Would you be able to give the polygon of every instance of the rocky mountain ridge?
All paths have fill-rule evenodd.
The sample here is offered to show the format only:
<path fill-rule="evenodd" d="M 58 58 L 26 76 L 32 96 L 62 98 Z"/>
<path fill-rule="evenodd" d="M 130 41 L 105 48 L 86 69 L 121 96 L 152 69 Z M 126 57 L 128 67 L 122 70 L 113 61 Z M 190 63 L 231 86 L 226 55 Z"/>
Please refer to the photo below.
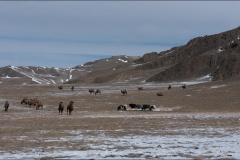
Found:
<path fill-rule="evenodd" d="M 178 79 L 183 79 L 187 77 L 197 77 L 201 75 L 208 74 L 214 78 L 211 80 L 224 80 L 230 78 L 235 75 L 239 74 L 240 68 L 240 31 L 240 27 L 237 28 L 229 31 L 227 31 L 219 34 L 201 37 L 195 38 L 189 41 L 185 46 L 175 47 L 170 50 L 158 53 L 158 59 L 154 60 L 149 63 L 138 67 L 138 69 L 151 68 L 160 67 L 171 64 L 175 64 L 173 66 L 166 70 L 155 75 L 146 81 L 162 81 Z"/>
<path fill-rule="evenodd" d="M 21 66 L 8 66 L 0 68 L 0 84 L 57 84 L 96 83 L 101 83 L 108 82 L 112 83 L 133 82 L 155 82 L 172 81 L 190 79 L 195 79 L 201 77 L 208 77 L 207 80 L 225 80 L 239 74 L 240 68 L 240 27 L 214 35 L 206 35 L 202 37 L 198 37 L 191 40 L 185 45 L 172 48 L 168 50 L 160 52 L 153 52 L 144 54 L 142 57 L 135 57 L 123 55 L 115 56 L 108 58 L 98 60 L 69 68 L 54 68 L 30 66 L 25 67 Z"/>

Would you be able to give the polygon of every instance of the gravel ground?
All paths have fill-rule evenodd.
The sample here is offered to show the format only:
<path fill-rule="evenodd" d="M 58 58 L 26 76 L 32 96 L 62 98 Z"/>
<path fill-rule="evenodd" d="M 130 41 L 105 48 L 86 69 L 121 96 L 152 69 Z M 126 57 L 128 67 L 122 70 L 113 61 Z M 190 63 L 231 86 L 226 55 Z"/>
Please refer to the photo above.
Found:
<path fill-rule="evenodd" d="M 7 99 L 11 105 L 6 113 L 3 108 L 0 112 L 0 159 L 69 159 L 78 158 L 91 159 L 101 159 L 105 158 L 112 159 L 152 159 L 156 158 L 169 159 L 202 159 L 206 158 L 221 159 L 240 159 L 240 107 L 239 96 L 240 86 L 238 80 L 233 81 L 215 82 L 198 84 L 191 82 L 172 83 L 172 89 L 168 91 L 167 87 L 169 83 L 130 83 L 82 85 L 74 85 L 76 90 L 72 91 L 70 85 L 63 85 L 64 90 L 59 90 L 56 85 L 0 85 L 0 102 L 3 107 Z M 129 104 L 129 103 L 157 105 L 157 108 L 153 111 L 145 111 L 135 110 L 117 111 L 117 107 L 121 104 Z M 30 107 L 20 103 L 24 96 L 40 99 L 44 105 L 43 109 L 36 110 L 34 106 Z M 66 107 L 69 101 L 74 101 L 74 109 L 71 116 L 66 114 Z M 97 95 L 91 95 L 88 91 L 89 88 L 100 89 L 102 93 Z M 58 106 L 59 102 L 63 102 L 65 106 L 63 115 L 59 115 L 58 110 Z M 127 89 L 128 95 L 122 95 L 120 90 Z M 183 83 L 187 84 L 187 88 L 182 90 L 181 86 Z M 136 89 L 141 86 L 145 89 L 141 92 Z M 157 96 L 156 92 L 162 92 L 164 96 Z"/>

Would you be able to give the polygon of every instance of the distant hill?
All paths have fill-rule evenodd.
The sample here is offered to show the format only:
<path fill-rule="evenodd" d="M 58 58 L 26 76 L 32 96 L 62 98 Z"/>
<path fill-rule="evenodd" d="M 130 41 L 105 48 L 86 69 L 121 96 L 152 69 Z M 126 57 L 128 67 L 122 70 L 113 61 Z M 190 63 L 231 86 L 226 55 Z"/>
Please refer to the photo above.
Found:
<path fill-rule="evenodd" d="M 97 60 L 93 62 L 88 62 L 83 65 L 76 66 L 69 68 L 57 68 L 53 67 L 51 68 L 47 67 L 33 66 L 22 67 L 24 66 L 8 66 L 0 68 L 0 84 L 47 84 L 80 83 L 98 83 L 105 82 L 109 81 L 117 76 L 120 70 L 124 71 L 129 68 L 134 67 L 134 61 L 140 57 L 134 57 L 121 55 L 119 56 L 114 56 L 109 58 Z"/>
<path fill-rule="evenodd" d="M 131 82 L 155 82 L 174 81 L 207 77 L 203 80 L 211 81 L 228 79 L 239 74 L 240 70 L 240 27 L 214 35 L 207 35 L 190 40 L 186 45 L 174 47 L 169 50 L 161 52 L 156 52 L 146 53 L 145 55 L 137 57 L 122 55 L 97 60 L 93 62 L 88 62 L 83 65 L 80 65 L 69 68 L 52 68 L 36 66 L 29 66 L 25 67 L 21 66 L 8 66 L 0 68 L 0 84 L 65 84 L 92 83 L 103 83 L 108 82 L 112 83 Z"/>

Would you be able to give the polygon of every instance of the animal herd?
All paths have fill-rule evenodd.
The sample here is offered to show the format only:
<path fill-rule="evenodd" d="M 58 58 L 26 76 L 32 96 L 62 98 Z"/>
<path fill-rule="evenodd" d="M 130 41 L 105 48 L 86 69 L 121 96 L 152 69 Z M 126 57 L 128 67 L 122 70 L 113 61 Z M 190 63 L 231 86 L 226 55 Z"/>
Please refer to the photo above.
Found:
<path fill-rule="evenodd" d="M 119 105 L 117 109 L 119 112 L 120 110 L 123 111 L 127 110 L 128 106 L 132 109 L 143 110 L 141 111 L 148 109 L 150 111 L 152 111 L 157 108 L 156 107 L 155 105 L 143 104 L 134 104 L 132 103 L 128 105 L 124 104 L 126 105 Z"/>
<path fill-rule="evenodd" d="M 143 104 L 130 104 L 128 105 L 122 105 L 118 106 L 117 110 L 126 110 L 128 106 L 132 109 L 136 109 L 143 110 L 149 109 L 151 111 L 157 107 L 155 105 Z M 36 98 L 32 98 L 24 97 L 21 102 L 21 104 L 29 105 L 31 108 L 31 106 L 35 106 L 37 111 L 38 109 L 39 111 L 40 106 L 43 110 L 43 102 Z M 67 115 L 71 115 L 71 113 L 73 110 L 73 106 L 74 102 L 72 101 L 71 100 L 67 106 Z M 62 101 L 61 103 L 60 101 L 58 109 L 59 113 L 60 114 L 62 115 L 64 109 L 64 105 Z M 96 95 L 101 93 L 100 89 L 95 89 L 97 90 L 91 89 L 88 90 L 90 94 L 94 93 Z M 7 100 L 4 105 L 4 110 L 7 111 L 8 111 L 9 106 L 9 102 Z M 121 90 L 121 92 L 123 95 L 127 95 L 127 90 Z M 164 95 L 160 92 L 157 92 L 157 96 L 162 96 Z M 180 86 L 184 89 L 186 89 L 186 84 L 182 84 L 184 85 Z M 63 86 L 58 86 L 59 91 L 60 90 L 63 90 Z M 138 87 L 139 92 L 140 91 L 143 91 L 143 87 Z M 168 87 L 168 91 L 169 90 L 172 88 L 170 84 Z M 74 86 L 72 86 L 71 88 L 72 92 L 74 90 Z"/>
<path fill-rule="evenodd" d="M 31 106 L 29 107 L 33 106 L 36 106 L 36 110 L 40 110 L 39 109 L 41 106 L 43 110 L 43 104 L 40 100 L 36 98 L 32 98 L 31 100 L 31 98 L 29 99 L 28 97 L 24 97 L 22 101 L 21 100 L 21 104 L 25 104 Z"/>
<path fill-rule="evenodd" d="M 96 91 L 93 89 L 89 89 L 89 93 L 91 94 L 94 93 L 95 95 L 100 94 L 101 94 L 101 93 L 100 89 L 96 89 Z"/>

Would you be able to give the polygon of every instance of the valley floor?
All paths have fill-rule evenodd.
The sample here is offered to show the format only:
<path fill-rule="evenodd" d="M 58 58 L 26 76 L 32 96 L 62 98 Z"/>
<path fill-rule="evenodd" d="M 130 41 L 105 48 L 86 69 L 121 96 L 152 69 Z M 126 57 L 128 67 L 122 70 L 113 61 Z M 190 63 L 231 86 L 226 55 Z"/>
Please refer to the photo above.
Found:
<path fill-rule="evenodd" d="M 76 85 L 73 92 L 70 85 L 63 85 L 63 90 L 59 90 L 56 85 L 1 85 L 0 96 L 0 102 L 3 107 L 5 101 L 8 100 L 10 104 L 8 112 L 0 111 L 0 159 L 13 159 L 11 158 L 23 159 L 27 158 L 34 159 L 65 159 L 69 158 L 100 159 L 106 158 L 111 159 L 150 159 L 154 158 L 171 159 L 202 159 L 206 158 L 221 159 L 240 159 L 240 103 L 239 99 L 240 91 L 240 81 L 213 82 L 197 84 L 184 82 L 179 83 L 173 82 L 171 91 L 167 89 L 168 83 L 129 83 L 81 85 Z M 157 105 L 157 109 L 153 111 L 143 111 L 137 110 L 117 111 L 117 107 L 121 104 L 130 104 L 128 103 L 147 104 Z M 33 106 L 31 107 L 20 103 L 24 96 L 31 98 L 39 98 L 44 104 L 43 109 L 37 110 Z M 67 115 L 66 110 L 67 103 L 74 100 L 74 109 L 71 115 Z M 64 115 L 59 115 L 58 110 L 58 106 L 59 102 L 63 102 L 65 106 Z M 88 91 L 89 88 L 100 89 L 102 93 L 97 95 L 91 95 Z M 128 91 L 128 95 L 122 95 L 120 91 L 124 89 Z M 183 83 L 187 84 L 187 88 L 182 90 L 181 86 Z M 162 92 L 164 96 L 157 96 L 156 92 Z M 142 91 L 136 90 L 140 85 L 144 90 Z"/>

